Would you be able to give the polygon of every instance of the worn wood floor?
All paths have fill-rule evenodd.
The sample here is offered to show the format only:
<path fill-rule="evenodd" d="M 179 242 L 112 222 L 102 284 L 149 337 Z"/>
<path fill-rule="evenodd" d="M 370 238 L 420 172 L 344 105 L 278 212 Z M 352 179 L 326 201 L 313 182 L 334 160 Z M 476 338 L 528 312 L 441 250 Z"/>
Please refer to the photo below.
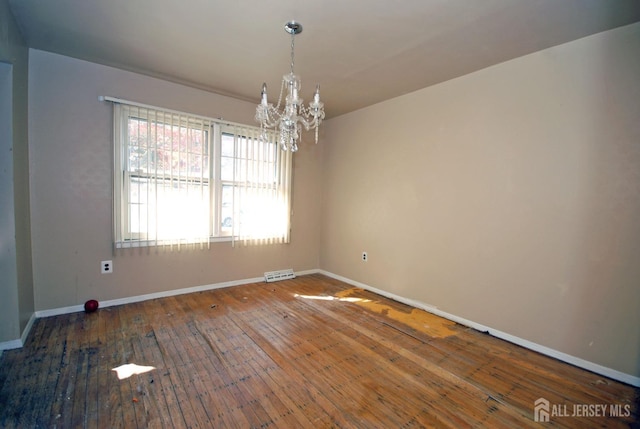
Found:
<path fill-rule="evenodd" d="M 0 427 L 86 428 L 259 428 L 309 428 L 510 427 L 638 427 L 640 390 L 563 363 L 321 275 L 313 275 L 276 283 L 259 283 L 100 309 L 93 314 L 76 313 L 37 320 L 24 348 L 5 352 L 0 359 Z M 549 402 L 549 423 L 534 423 L 534 401 L 541 398 Z M 121 380 L 114 368 L 129 364 L 154 368 Z M 606 416 L 572 416 L 575 411 L 588 415 L 603 412 Z"/>

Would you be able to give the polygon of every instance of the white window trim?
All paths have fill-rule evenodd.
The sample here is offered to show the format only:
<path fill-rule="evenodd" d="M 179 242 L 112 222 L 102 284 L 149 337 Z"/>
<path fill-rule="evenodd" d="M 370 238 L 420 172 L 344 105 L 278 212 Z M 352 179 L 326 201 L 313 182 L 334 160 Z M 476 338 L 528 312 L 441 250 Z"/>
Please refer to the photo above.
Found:
<path fill-rule="evenodd" d="M 104 101 L 114 102 L 114 156 L 113 235 L 114 247 L 118 249 L 125 248 L 160 246 L 180 247 L 182 245 L 198 245 L 208 247 L 209 243 L 222 242 L 230 242 L 234 244 L 239 241 L 246 244 L 288 243 L 290 238 L 290 221 L 292 160 L 290 152 L 283 152 L 276 148 L 278 168 L 277 183 L 278 195 L 283 194 L 285 209 L 281 212 L 286 218 L 286 229 L 276 236 L 254 237 L 244 235 L 236 226 L 236 221 L 231 232 L 226 234 L 221 229 L 222 201 L 222 187 L 231 185 L 234 190 L 239 184 L 238 180 L 224 182 L 221 178 L 221 137 L 223 132 L 238 135 L 239 130 L 250 130 L 258 133 L 259 127 L 225 121 L 152 106 L 111 97 L 99 97 Z M 209 235 L 203 239 L 189 239 L 167 240 L 154 238 L 140 239 L 124 239 L 122 233 L 123 223 L 128 218 L 125 186 L 129 181 L 126 177 L 127 172 L 123 166 L 124 152 L 127 144 L 122 144 L 128 137 L 127 127 L 122 121 L 129 116 L 115 108 L 117 104 L 129 108 L 134 107 L 173 114 L 183 115 L 203 121 L 208 126 L 209 154 L 209 176 L 201 180 L 208 180 L 210 197 Z"/>

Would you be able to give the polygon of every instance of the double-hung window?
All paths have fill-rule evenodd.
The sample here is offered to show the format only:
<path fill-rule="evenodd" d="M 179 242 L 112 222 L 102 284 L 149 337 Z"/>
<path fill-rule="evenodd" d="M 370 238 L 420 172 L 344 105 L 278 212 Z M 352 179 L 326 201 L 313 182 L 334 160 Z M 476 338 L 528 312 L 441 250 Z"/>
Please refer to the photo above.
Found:
<path fill-rule="evenodd" d="M 150 107 L 124 103 L 119 100 L 114 105 L 114 241 L 118 248 L 165 245 L 178 246 L 189 244 L 208 246 L 210 242 L 226 240 L 261 243 L 288 242 L 290 225 L 291 156 L 289 152 L 279 151 L 273 135 L 260 135 L 259 128 Z"/>

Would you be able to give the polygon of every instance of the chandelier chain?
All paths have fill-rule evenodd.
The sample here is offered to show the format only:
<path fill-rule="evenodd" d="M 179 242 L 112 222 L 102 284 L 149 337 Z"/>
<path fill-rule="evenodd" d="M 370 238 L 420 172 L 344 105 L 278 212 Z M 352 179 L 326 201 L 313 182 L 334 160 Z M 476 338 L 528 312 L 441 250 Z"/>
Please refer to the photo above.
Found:
<path fill-rule="evenodd" d="M 294 49 L 295 33 L 292 33 L 291 36 L 291 65 L 290 63 L 291 69 L 291 74 L 294 74 Z"/>

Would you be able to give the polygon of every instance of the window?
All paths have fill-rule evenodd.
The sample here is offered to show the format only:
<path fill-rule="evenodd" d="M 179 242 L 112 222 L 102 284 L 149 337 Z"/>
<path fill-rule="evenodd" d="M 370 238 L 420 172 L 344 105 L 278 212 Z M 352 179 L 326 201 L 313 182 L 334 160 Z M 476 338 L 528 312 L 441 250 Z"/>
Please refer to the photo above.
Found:
<path fill-rule="evenodd" d="M 223 240 L 251 242 L 288 242 L 291 162 L 291 153 L 279 151 L 272 134 L 259 139 L 260 129 L 177 112 L 163 111 L 152 108 L 116 103 L 114 107 L 115 172 L 114 177 L 114 232 L 116 247 L 195 244 L 206 245 L 210 242 Z"/>

